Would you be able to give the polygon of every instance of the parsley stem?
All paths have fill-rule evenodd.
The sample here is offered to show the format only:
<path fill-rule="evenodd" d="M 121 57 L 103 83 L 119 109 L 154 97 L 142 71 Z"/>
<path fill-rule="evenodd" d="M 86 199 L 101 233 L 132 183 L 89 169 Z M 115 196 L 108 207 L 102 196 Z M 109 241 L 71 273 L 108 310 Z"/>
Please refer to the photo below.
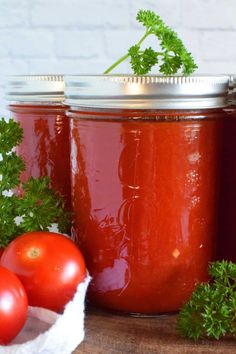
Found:
<path fill-rule="evenodd" d="M 108 74 L 109 73 L 116 67 L 121 63 L 126 60 L 129 56 L 129 54 L 127 54 L 123 56 L 109 67 L 104 73 L 104 74 Z"/>
<path fill-rule="evenodd" d="M 123 56 L 110 66 L 104 73 L 104 74 L 108 74 L 109 73 L 116 67 L 121 63 L 125 61 L 127 58 L 128 60 L 129 55 L 128 52 L 127 54 Z M 145 33 L 143 36 L 139 41 L 137 44 L 139 47 L 145 39 L 150 35 L 150 33 L 147 29 Z"/>

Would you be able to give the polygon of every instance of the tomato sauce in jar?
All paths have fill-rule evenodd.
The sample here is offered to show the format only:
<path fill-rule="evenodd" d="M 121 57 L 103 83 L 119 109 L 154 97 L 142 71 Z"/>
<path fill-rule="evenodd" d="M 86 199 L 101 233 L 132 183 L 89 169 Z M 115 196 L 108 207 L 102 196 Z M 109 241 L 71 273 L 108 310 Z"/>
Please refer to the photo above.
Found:
<path fill-rule="evenodd" d="M 208 262 L 214 259 L 217 228 L 219 185 L 219 160 L 221 149 L 221 135 L 224 112 L 220 107 L 224 106 L 227 87 L 227 77 L 165 78 L 156 76 L 139 78 L 135 77 L 100 76 L 96 77 L 67 77 L 66 82 L 66 103 L 70 105 L 69 114 L 71 124 L 72 203 L 74 214 L 74 235 L 85 257 L 92 279 L 89 291 L 89 298 L 92 303 L 107 309 L 136 314 L 154 314 L 177 311 L 182 304 L 188 299 L 197 283 L 208 279 L 207 272 Z M 196 102 L 198 85 L 201 92 L 204 85 L 206 95 Z M 209 100 L 213 87 L 212 82 L 217 93 Z M 175 91 L 178 86 L 183 90 L 179 96 Z M 191 87 L 195 94 L 191 93 Z"/>
<path fill-rule="evenodd" d="M 236 89 L 232 87 L 232 90 L 229 95 L 229 105 L 225 110 L 228 116 L 224 121 L 223 132 L 222 166 L 221 194 L 220 201 L 220 228 L 217 251 L 218 259 L 224 259 L 230 261 L 236 262 Z M 232 82 L 233 86 L 236 87 L 236 76 Z"/>
<path fill-rule="evenodd" d="M 44 176 L 50 177 L 52 187 L 62 195 L 65 199 L 67 208 L 70 208 L 70 167 L 69 124 L 68 119 L 66 116 L 66 108 L 62 103 L 64 96 L 64 77 L 59 75 L 43 76 L 19 76 L 11 77 L 9 83 L 7 99 L 11 102 L 8 107 L 14 119 L 19 122 L 24 132 L 24 137 L 22 143 L 17 147 L 17 151 L 25 161 L 26 169 L 21 176 L 21 181 L 24 182 L 31 176 L 36 178 Z"/>

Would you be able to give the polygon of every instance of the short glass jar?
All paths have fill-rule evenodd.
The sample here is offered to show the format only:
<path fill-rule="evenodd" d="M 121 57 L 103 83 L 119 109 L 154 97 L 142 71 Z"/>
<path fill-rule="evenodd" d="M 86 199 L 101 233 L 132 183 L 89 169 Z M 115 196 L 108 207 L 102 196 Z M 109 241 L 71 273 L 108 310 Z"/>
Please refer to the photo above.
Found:
<path fill-rule="evenodd" d="M 228 105 L 225 110 L 228 117 L 224 120 L 223 131 L 222 163 L 222 178 L 221 185 L 220 208 L 220 227 L 219 238 L 217 244 L 217 258 L 226 260 L 236 262 L 236 76 L 232 76 L 230 82 L 228 101 Z"/>
<path fill-rule="evenodd" d="M 50 176 L 52 187 L 59 192 L 65 198 L 66 206 L 70 209 L 70 172 L 69 123 L 66 114 L 66 109 L 62 102 L 64 99 L 64 77 L 60 75 L 30 75 L 28 76 L 13 76 L 9 78 L 7 89 L 6 98 L 9 103 L 8 108 L 15 120 L 19 122 L 24 132 L 23 142 L 17 147 L 17 151 L 24 159 L 26 166 L 26 170 L 22 173 L 21 178 L 22 182 L 26 181 L 30 176 L 37 178 L 43 176 Z"/>
<path fill-rule="evenodd" d="M 207 270 L 208 262 L 214 259 L 218 212 L 219 180 L 219 165 L 221 149 L 221 133 L 227 92 L 228 76 L 204 77 L 116 76 L 66 76 L 65 103 L 70 106 L 68 113 L 71 123 L 72 206 L 74 213 L 74 222 L 73 233 L 84 254 L 92 279 L 89 291 L 89 299 L 93 304 L 112 310 L 138 314 L 155 314 L 177 311 L 190 296 L 197 283 L 208 279 Z"/>

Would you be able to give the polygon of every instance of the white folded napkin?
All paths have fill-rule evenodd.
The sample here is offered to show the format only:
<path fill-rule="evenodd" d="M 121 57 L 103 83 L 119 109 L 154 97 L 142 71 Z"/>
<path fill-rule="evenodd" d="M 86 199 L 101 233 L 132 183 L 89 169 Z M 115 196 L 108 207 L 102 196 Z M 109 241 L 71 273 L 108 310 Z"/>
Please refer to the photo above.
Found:
<path fill-rule="evenodd" d="M 77 291 L 72 301 L 67 304 L 63 313 L 64 314 L 58 314 L 52 311 L 43 308 L 35 307 L 29 307 L 27 320 L 24 327 L 15 339 L 8 346 L 0 346 L 0 354 L 71 354 L 76 347 L 84 340 L 84 317 L 85 297 L 90 278 L 89 274 L 83 283 L 79 284 Z"/>

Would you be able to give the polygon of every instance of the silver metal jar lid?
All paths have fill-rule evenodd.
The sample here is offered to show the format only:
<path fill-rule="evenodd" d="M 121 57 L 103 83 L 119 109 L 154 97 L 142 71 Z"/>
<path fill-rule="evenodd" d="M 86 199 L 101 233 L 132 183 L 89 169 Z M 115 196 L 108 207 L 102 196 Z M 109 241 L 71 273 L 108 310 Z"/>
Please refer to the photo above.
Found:
<path fill-rule="evenodd" d="M 229 76 L 225 75 L 211 76 L 199 75 L 187 77 L 185 76 L 145 76 L 123 75 L 81 75 L 77 76 L 65 76 L 65 104 L 73 107 L 96 108 L 138 109 L 195 109 L 216 108 L 226 106 L 229 80 Z"/>
<path fill-rule="evenodd" d="M 16 75 L 9 77 L 6 87 L 6 93 L 5 97 L 7 101 L 16 102 L 24 102 L 47 103 L 51 102 L 60 103 L 64 100 L 64 90 L 65 86 L 64 81 L 64 75 Z"/>
<path fill-rule="evenodd" d="M 236 75 L 230 75 L 229 84 L 229 91 L 228 100 L 230 104 L 236 104 Z"/>

